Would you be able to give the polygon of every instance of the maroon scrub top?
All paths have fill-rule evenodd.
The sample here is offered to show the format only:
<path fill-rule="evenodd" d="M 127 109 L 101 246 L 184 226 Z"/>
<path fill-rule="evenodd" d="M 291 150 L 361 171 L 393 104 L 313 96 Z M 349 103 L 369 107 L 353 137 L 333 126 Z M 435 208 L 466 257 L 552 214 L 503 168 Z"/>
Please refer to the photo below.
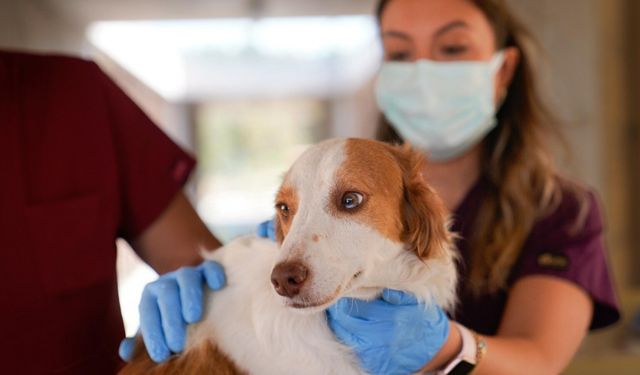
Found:
<path fill-rule="evenodd" d="M 566 280 L 582 288 L 592 299 L 594 309 L 590 328 L 595 329 L 611 325 L 620 319 L 619 307 L 612 279 L 607 264 L 607 257 L 603 241 L 603 222 L 597 201 L 593 192 L 587 191 L 586 197 L 587 212 L 585 224 L 578 232 L 571 230 L 580 211 L 579 201 L 573 191 L 563 188 L 562 198 L 557 208 L 552 213 L 536 222 L 522 249 L 521 253 L 508 279 L 508 287 L 527 275 L 546 275 Z M 480 204 L 491 187 L 486 180 L 481 178 L 472 188 L 455 212 L 453 230 L 462 235 L 457 243 L 463 259 L 459 268 L 462 280 L 459 293 L 460 303 L 453 316 L 460 323 L 483 334 L 492 335 L 496 333 L 503 315 L 508 296 L 505 290 L 492 295 L 475 296 L 470 292 L 467 279 L 471 253 L 467 239 L 471 237 L 474 220 L 481 220 L 477 217 Z"/>
<path fill-rule="evenodd" d="M 126 95 L 93 63 L 70 57 L 33 55 L 0 51 L 0 208 L 0 374 L 114 374 L 120 364 L 117 354 L 118 345 L 124 334 L 119 305 L 116 281 L 116 238 L 134 239 L 158 217 L 181 188 L 194 164 L 193 159 L 168 139 Z"/>

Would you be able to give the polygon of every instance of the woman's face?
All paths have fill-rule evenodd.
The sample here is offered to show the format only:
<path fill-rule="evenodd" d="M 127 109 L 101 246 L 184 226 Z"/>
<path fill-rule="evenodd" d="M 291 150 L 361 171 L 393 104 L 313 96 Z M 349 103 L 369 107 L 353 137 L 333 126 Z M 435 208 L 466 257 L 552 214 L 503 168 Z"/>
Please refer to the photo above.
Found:
<path fill-rule="evenodd" d="M 385 61 L 396 61 L 411 62 L 422 59 L 438 61 L 489 61 L 496 51 L 495 35 L 491 25 L 481 10 L 470 0 L 392 0 L 386 5 L 381 20 L 381 31 L 384 49 Z M 517 65 L 519 54 L 516 48 L 505 48 L 505 62 L 496 75 L 496 101 L 504 96 Z"/>

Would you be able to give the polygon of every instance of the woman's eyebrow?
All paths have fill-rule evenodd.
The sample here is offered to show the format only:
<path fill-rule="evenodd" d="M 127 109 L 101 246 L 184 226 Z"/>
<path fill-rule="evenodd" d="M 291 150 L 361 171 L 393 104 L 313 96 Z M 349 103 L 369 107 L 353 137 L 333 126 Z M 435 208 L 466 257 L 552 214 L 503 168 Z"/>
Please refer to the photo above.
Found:
<path fill-rule="evenodd" d="M 466 28 L 470 26 L 465 22 L 461 20 L 457 20 L 449 23 L 445 25 L 440 28 L 434 33 L 434 37 L 440 36 L 441 35 L 453 29 L 461 27 Z"/>
<path fill-rule="evenodd" d="M 441 27 L 434 33 L 434 37 L 437 37 L 453 29 L 458 28 L 468 28 L 469 26 L 465 21 L 459 20 L 455 20 Z M 408 34 L 400 31 L 390 30 L 391 31 L 386 31 L 382 33 L 382 37 L 393 37 L 400 38 L 406 40 L 412 40 L 412 37 Z"/>
<path fill-rule="evenodd" d="M 408 34 L 398 31 L 386 31 L 382 33 L 382 37 L 395 37 L 400 38 L 406 40 L 411 40 L 411 38 Z"/>

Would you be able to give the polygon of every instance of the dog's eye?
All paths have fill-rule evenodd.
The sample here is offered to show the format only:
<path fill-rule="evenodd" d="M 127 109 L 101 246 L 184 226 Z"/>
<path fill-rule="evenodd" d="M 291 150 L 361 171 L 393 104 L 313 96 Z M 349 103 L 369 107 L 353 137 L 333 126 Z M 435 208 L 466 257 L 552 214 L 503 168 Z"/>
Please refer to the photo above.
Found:
<path fill-rule="evenodd" d="M 343 195 L 341 202 L 343 208 L 348 209 L 353 209 L 357 207 L 362 203 L 364 198 L 362 194 L 355 192 L 348 192 Z"/>
<path fill-rule="evenodd" d="M 287 217 L 288 217 L 289 213 L 289 208 L 287 204 L 283 203 L 279 203 L 275 205 L 278 211 L 279 211 L 282 216 Z"/>

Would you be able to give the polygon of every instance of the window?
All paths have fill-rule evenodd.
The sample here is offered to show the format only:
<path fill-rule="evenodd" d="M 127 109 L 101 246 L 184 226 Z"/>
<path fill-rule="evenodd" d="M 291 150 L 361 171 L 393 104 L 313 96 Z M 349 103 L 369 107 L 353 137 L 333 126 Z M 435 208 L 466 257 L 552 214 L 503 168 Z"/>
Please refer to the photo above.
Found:
<path fill-rule="evenodd" d="M 197 209 L 200 215 L 222 241 L 227 241 L 240 234 L 253 232 L 257 224 L 272 217 L 275 194 L 282 177 L 291 164 L 307 145 L 321 140 L 326 132 L 326 114 L 324 102 L 316 99 L 288 99 L 216 102 L 199 106 L 196 111 L 196 138 L 199 161 L 197 184 Z"/>

